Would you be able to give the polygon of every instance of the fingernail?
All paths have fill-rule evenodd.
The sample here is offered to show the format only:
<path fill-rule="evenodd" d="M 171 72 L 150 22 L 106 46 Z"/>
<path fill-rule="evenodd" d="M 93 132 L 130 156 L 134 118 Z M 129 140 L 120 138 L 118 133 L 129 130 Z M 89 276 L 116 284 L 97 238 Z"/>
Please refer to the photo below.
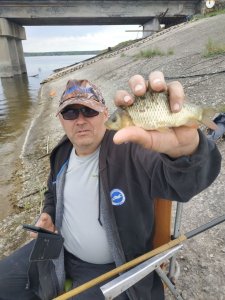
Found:
<path fill-rule="evenodd" d="M 124 98 L 124 102 L 129 103 L 127 102 L 131 101 L 131 97 L 128 95 L 127 94 Z"/>
<path fill-rule="evenodd" d="M 143 85 L 139 84 L 136 85 L 134 90 L 136 91 L 134 92 L 138 92 L 143 89 Z"/>
<path fill-rule="evenodd" d="M 180 109 L 180 104 L 179 103 L 175 103 L 173 106 L 173 110 L 175 111 L 179 111 Z"/>
<path fill-rule="evenodd" d="M 158 78 L 155 78 L 152 83 L 155 84 L 163 83 L 162 82 L 162 80 Z"/>
<path fill-rule="evenodd" d="M 152 86 L 154 91 L 159 92 L 165 89 L 165 85 L 161 79 L 157 78 L 155 78 L 152 82 Z"/>

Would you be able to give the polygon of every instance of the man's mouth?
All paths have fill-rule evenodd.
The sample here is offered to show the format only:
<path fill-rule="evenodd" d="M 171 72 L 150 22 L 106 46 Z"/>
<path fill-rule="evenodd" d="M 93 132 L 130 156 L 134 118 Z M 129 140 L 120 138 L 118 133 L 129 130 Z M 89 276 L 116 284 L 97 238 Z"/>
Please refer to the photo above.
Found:
<path fill-rule="evenodd" d="M 76 133 L 77 134 L 85 134 L 89 132 L 91 130 L 85 129 L 79 129 L 81 130 L 77 130 Z"/>

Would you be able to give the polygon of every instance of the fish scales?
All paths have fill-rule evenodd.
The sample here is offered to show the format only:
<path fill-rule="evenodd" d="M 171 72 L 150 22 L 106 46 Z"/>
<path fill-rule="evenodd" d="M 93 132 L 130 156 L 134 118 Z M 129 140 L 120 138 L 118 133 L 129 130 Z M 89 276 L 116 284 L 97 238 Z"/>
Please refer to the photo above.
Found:
<path fill-rule="evenodd" d="M 134 104 L 126 109 L 135 125 L 143 128 L 147 130 L 163 128 L 168 127 L 177 127 L 188 123 L 190 119 L 199 119 L 201 115 L 201 108 L 195 105 L 191 104 L 184 104 L 183 108 L 180 112 L 176 113 L 172 113 L 169 106 L 168 97 L 166 93 L 153 93 L 149 92 L 143 97 L 136 97 Z"/>

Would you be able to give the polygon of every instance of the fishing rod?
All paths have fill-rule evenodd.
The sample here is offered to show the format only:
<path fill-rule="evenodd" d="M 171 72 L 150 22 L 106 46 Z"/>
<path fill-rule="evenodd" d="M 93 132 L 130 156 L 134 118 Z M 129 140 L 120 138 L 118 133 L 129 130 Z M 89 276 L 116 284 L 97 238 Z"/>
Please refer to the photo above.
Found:
<path fill-rule="evenodd" d="M 225 221 L 225 215 L 222 215 L 194 229 L 163 245 L 132 260 L 114 269 L 83 284 L 74 289 L 71 290 L 53 299 L 54 300 L 66 300 L 83 292 L 90 288 L 107 280 L 145 261 L 152 257 L 170 249 L 197 235 Z"/>

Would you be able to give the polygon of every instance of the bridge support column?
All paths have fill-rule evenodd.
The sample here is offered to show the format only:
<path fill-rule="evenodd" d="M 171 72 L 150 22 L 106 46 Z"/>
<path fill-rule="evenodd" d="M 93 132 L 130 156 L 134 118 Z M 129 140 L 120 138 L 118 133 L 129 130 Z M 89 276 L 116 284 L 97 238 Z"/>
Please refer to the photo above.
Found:
<path fill-rule="evenodd" d="M 25 31 L 24 27 L 14 23 L 10 22 L 6 19 L 0 17 L 0 77 L 12 77 L 18 74 L 26 73 L 26 67 L 25 62 L 22 45 L 22 40 L 26 39 Z"/>
<path fill-rule="evenodd" d="M 159 31 L 160 29 L 160 24 L 158 18 L 152 18 L 152 19 L 148 21 L 148 22 L 143 25 L 143 38 L 144 38 L 153 34 L 154 33 Z"/>

